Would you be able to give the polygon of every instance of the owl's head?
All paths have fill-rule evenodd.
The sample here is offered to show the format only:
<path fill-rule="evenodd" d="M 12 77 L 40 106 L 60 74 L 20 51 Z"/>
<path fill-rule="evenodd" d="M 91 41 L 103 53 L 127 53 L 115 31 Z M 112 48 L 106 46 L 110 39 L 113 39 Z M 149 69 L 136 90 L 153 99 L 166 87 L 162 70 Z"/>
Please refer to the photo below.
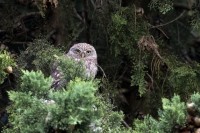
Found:
<path fill-rule="evenodd" d="M 75 44 L 72 46 L 67 54 L 68 55 L 74 58 L 81 59 L 97 59 L 97 55 L 96 51 L 92 45 L 85 43 L 77 43 L 79 44 Z"/>

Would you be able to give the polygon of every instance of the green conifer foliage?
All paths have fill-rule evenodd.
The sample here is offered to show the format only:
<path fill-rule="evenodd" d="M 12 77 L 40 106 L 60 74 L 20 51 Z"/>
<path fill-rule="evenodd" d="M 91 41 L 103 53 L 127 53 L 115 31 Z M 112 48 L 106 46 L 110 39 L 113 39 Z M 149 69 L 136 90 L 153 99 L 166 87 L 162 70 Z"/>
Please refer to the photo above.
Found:
<path fill-rule="evenodd" d="M 133 4 L 132 6 L 124 8 L 121 8 L 116 12 L 112 14 L 110 26 L 109 24 L 108 29 L 109 35 L 109 39 L 111 46 L 111 50 L 116 54 L 114 55 L 118 57 L 125 56 L 132 62 L 132 66 L 131 85 L 134 86 L 139 86 L 139 91 L 142 96 L 146 91 L 146 84 L 145 77 L 146 73 L 145 69 L 147 64 L 146 64 L 148 56 L 148 53 L 146 53 L 141 50 L 139 50 L 137 43 L 142 36 L 145 35 L 149 35 L 148 26 L 147 22 L 141 19 L 141 17 L 137 16 L 136 11 L 135 13 L 136 8 Z"/>
<path fill-rule="evenodd" d="M 85 74 L 85 69 L 82 65 L 84 64 L 81 62 L 74 61 L 74 60 L 70 58 L 65 55 L 60 56 L 54 55 L 55 63 L 55 65 L 57 65 L 59 70 L 63 73 L 64 77 L 63 75 L 63 79 L 65 79 L 67 81 L 73 80 L 77 77 L 81 78 L 82 79 L 86 79 Z"/>
<path fill-rule="evenodd" d="M 165 58 L 165 61 L 168 66 L 169 69 L 168 70 L 167 79 L 164 86 L 169 87 L 174 89 L 170 89 L 170 90 L 172 94 L 175 93 L 180 95 L 185 101 L 189 99 L 187 98 L 194 93 L 194 92 L 199 91 L 200 86 L 199 71 L 199 63 L 195 62 L 194 61 L 192 66 L 188 63 L 184 63 L 178 60 L 173 56 Z"/>
<path fill-rule="evenodd" d="M 166 14 L 167 13 L 173 9 L 173 0 L 165 0 L 161 1 L 157 0 L 151 0 L 150 5 L 149 3 L 150 8 L 154 8 L 155 10 L 155 8 L 159 10 L 159 12 L 163 13 L 161 14 Z"/>
<path fill-rule="evenodd" d="M 50 87 L 52 83 L 52 77 L 45 77 L 41 71 L 22 71 L 23 74 L 21 78 L 21 84 L 18 91 L 9 91 L 9 96 L 12 103 L 8 110 L 10 114 L 9 120 L 11 127 L 7 128 L 2 132 L 7 133 L 11 132 L 16 133 L 33 133 L 37 132 L 42 133 L 46 133 L 53 129 L 56 132 L 64 131 L 69 132 L 102 132 L 106 131 L 111 132 L 117 132 L 123 130 L 121 125 L 123 114 L 119 112 L 112 111 L 113 106 L 107 102 L 97 93 L 98 87 L 98 82 L 89 80 L 84 80 L 80 78 L 74 78 L 63 88 L 57 91 L 52 90 Z M 72 63 L 71 64 L 71 71 L 77 71 L 73 65 L 77 65 Z M 71 63 L 61 58 L 61 62 L 65 63 Z"/>
<path fill-rule="evenodd" d="M 171 100 L 164 98 L 162 100 L 162 110 L 159 110 L 158 113 L 158 120 L 157 120 L 150 116 L 149 115 L 145 116 L 144 120 L 136 120 L 134 124 L 135 124 L 135 129 L 134 129 L 136 133 L 142 133 L 146 132 L 153 133 L 165 133 L 174 132 L 175 128 L 175 126 L 184 126 L 184 125 L 186 122 L 186 107 L 184 102 L 181 102 L 180 97 L 177 95 L 175 95 Z"/>
<path fill-rule="evenodd" d="M 30 71 L 32 72 L 24 71 L 23 70 L 23 75 L 21 78 L 22 83 L 21 84 L 19 91 L 9 91 L 9 97 L 12 102 L 12 105 L 11 105 L 9 110 L 10 114 L 10 118 L 9 120 L 13 128 L 6 129 L 4 132 L 11 132 L 15 133 L 19 132 L 23 133 L 27 132 L 31 133 L 38 132 L 44 132 L 46 131 L 45 126 L 45 117 L 47 113 L 47 107 L 43 101 L 45 99 L 48 97 L 48 92 L 50 88 L 52 79 L 50 78 L 52 77 L 46 78 L 44 78 L 44 76 L 41 72 L 41 71 L 36 72 Z"/>
<path fill-rule="evenodd" d="M 21 71 L 23 72 L 23 76 L 21 78 L 22 82 L 20 88 L 21 91 L 32 95 L 35 96 L 39 97 L 40 98 L 46 98 L 50 87 L 51 87 L 52 79 L 51 77 L 47 78 L 46 79 L 41 71 L 36 72 L 32 71 L 28 72 L 30 71 Z"/>
<path fill-rule="evenodd" d="M 46 39 L 42 38 L 37 38 L 39 39 L 35 39 L 32 43 L 30 43 L 25 51 L 21 52 L 20 56 L 19 56 L 17 61 L 19 66 L 21 69 L 34 70 L 41 70 L 46 76 L 50 74 L 52 63 L 53 63 L 55 59 L 54 55 L 60 56 L 62 54 L 60 50 L 57 48 L 56 48 L 49 42 Z"/>
<path fill-rule="evenodd" d="M 194 93 L 191 97 L 190 99 L 192 103 L 193 102 L 195 106 L 195 108 L 198 112 L 199 115 L 200 113 L 200 96 L 199 91 L 198 93 Z"/>

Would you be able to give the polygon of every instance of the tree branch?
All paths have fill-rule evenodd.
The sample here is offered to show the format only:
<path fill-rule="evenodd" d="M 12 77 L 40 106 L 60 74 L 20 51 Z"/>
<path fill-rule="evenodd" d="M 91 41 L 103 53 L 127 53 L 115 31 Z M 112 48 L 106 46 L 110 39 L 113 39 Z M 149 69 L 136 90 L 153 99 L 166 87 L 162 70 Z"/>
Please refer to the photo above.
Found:
<path fill-rule="evenodd" d="M 9 42 L 10 44 L 19 45 L 25 45 L 31 42 Z"/>
<path fill-rule="evenodd" d="M 23 14 L 19 16 L 18 15 L 18 20 L 22 20 L 29 17 L 34 16 L 41 16 L 41 13 L 39 12 L 30 12 L 28 13 Z"/>
<path fill-rule="evenodd" d="M 82 22 L 84 23 L 84 20 L 82 18 L 77 12 L 75 8 L 73 8 L 74 13 L 76 17 L 77 18 Z"/>
<path fill-rule="evenodd" d="M 182 17 L 186 11 L 183 11 L 179 16 L 172 20 L 166 23 L 158 25 L 153 26 L 153 24 L 151 28 L 156 28 L 164 26 L 174 22 Z"/>
<path fill-rule="evenodd" d="M 169 38 L 165 32 L 161 29 L 158 27 L 155 28 L 160 31 L 168 40 Z"/>

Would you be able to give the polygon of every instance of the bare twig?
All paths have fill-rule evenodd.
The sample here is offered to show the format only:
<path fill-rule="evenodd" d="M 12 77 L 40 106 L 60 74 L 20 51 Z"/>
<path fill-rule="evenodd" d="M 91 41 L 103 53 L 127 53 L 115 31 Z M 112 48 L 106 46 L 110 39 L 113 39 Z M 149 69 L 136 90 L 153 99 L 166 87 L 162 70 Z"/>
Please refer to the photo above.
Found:
<path fill-rule="evenodd" d="M 134 5 L 134 17 L 135 15 L 134 20 L 134 24 L 135 22 L 134 27 L 135 32 L 136 31 L 136 27 L 137 19 L 136 14 L 137 16 L 136 11 L 136 7 L 134 3 L 133 7 Z"/>
<path fill-rule="evenodd" d="M 23 30 L 22 32 L 16 34 L 16 36 L 20 36 L 24 34 L 25 34 L 31 30 L 28 29 L 24 26 L 22 26 Z"/>
<path fill-rule="evenodd" d="M 167 79 L 168 73 L 169 71 L 167 69 L 166 74 L 162 83 L 161 88 L 161 89 L 163 93 L 163 88 L 165 83 Z"/>
<path fill-rule="evenodd" d="M 130 128 L 130 127 L 123 119 L 122 123 L 128 128 Z"/>
<path fill-rule="evenodd" d="M 48 34 L 46 36 L 47 41 L 56 31 L 55 29 L 53 30 Z"/>
<path fill-rule="evenodd" d="M 122 79 L 126 72 L 128 68 L 126 67 L 125 67 L 122 73 L 118 78 L 118 80 Z"/>
<path fill-rule="evenodd" d="M 26 13 L 19 16 L 18 15 L 18 20 L 20 20 L 20 21 L 28 17 L 35 16 L 41 16 L 41 13 L 39 12 L 29 12 L 31 13 Z"/>
<path fill-rule="evenodd" d="M 163 30 L 158 27 L 155 28 L 160 31 L 168 40 L 169 38 Z"/>
<path fill-rule="evenodd" d="M 152 82 L 153 80 L 152 87 L 153 88 L 155 83 L 156 87 L 157 86 L 158 89 L 159 87 L 157 83 L 153 78 L 153 76 L 152 78 L 153 74 L 152 76 L 147 73 L 147 75 L 151 80 Z"/>
<path fill-rule="evenodd" d="M 177 2 L 176 4 L 175 2 L 173 6 L 176 7 L 183 8 L 184 9 L 191 10 L 192 9 L 192 5 L 188 4 L 186 6 L 184 2 L 184 4 L 181 2 Z"/>
<path fill-rule="evenodd" d="M 93 0 L 90 0 L 91 3 L 94 9 L 96 9 L 96 6 Z"/>
<path fill-rule="evenodd" d="M 7 31 L 3 30 L 0 30 L 0 33 L 5 33 Z"/>
<path fill-rule="evenodd" d="M 174 22 L 182 17 L 186 11 L 183 11 L 179 16 L 172 20 L 166 23 L 158 25 L 153 26 L 153 24 L 151 28 L 156 28 L 164 26 Z"/>
<path fill-rule="evenodd" d="M 120 4 L 119 4 L 121 8 L 122 6 L 122 0 L 120 0 Z"/>
<path fill-rule="evenodd" d="M 153 88 L 154 81 L 152 76 L 150 76 L 147 72 L 147 76 L 150 78 L 152 86 Z"/>
<path fill-rule="evenodd" d="M 122 77 L 121 80 L 131 83 L 131 79 L 130 78 Z"/>
<path fill-rule="evenodd" d="M 78 14 L 75 8 L 73 8 L 74 13 L 79 20 L 84 23 L 84 19 Z"/>
<path fill-rule="evenodd" d="M 106 78 L 107 77 L 104 71 L 101 66 L 100 67 L 97 63 L 98 68 L 99 67 L 103 74 L 103 77 Z"/>
<path fill-rule="evenodd" d="M 31 43 L 29 42 L 8 42 L 11 44 L 18 45 L 23 45 Z"/>

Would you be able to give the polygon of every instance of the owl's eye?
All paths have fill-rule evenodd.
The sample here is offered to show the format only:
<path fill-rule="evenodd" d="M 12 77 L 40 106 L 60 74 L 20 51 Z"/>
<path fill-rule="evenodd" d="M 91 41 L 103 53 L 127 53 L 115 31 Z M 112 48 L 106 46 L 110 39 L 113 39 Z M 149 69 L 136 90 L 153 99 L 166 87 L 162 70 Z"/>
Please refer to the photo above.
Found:
<path fill-rule="evenodd" d="M 80 50 L 78 49 L 73 50 L 76 52 L 74 53 L 80 53 Z"/>
<path fill-rule="evenodd" d="M 88 54 L 90 54 L 92 52 L 89 50 L 85 52 Z"/>

